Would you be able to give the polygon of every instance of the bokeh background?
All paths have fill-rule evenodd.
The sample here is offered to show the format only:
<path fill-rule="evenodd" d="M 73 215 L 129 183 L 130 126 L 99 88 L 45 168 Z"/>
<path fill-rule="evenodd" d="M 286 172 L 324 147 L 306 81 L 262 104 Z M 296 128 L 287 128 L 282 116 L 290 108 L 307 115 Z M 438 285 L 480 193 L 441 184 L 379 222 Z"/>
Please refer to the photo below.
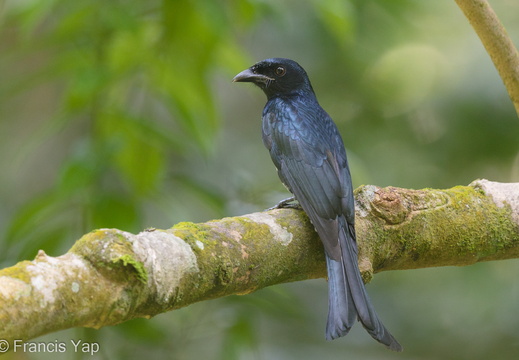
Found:
<path fill-rule="evenodd" d="M 355 187 L 362 184 L 419 188 L 446 188 L 483 178 L 505 182 L 519 181 L 519 120 L 490 59 L 454 1 L 368 0 L 253 0 L 127 1 L 5 0 L 0 2 L 0 264 L 2 268 L 35 256 L 39 248 L 54 256 L 62 255 L 84 233 L 100 227 L 114 227 L 137 233 L 146 227 L 167 228 L 182 220 L 198 222 L 263 210 L 287 195 L 261 142 L 260 118 L 265 96 L 250 84 L 232 84 L 233 75 L 267 56 L 295 58 L 308 71 L 321 104 L 336 121 L 346 143 Z M 66 341 L 73 339 L 100 343 L 101 352 L 93 358 L 114 359 L 168 358 L 173 359 L 517 359 L 519 355 L 519 261 L 511 260 L 469 266 L 379 273 L 367 288 L 385 324 L 406 348 L 403 354 L 393 354 L 372 340 L 359 325 L 346 338 L 330 342 L 323 340 L 327 306 L 326 282 L 322 279 L 271 287 L 246 296 L 236 296 L 200 303 L 147 320 L 138 320 L 98 330 L 72 329 L 41 337 L 35 341 Z M 499 0 L 491 2 L 514 41 L 519 42 L 519 2 L 512 0 Z M 62 354 L 7 354 L 5 359 L 82 359 L 70 350 Z"/>

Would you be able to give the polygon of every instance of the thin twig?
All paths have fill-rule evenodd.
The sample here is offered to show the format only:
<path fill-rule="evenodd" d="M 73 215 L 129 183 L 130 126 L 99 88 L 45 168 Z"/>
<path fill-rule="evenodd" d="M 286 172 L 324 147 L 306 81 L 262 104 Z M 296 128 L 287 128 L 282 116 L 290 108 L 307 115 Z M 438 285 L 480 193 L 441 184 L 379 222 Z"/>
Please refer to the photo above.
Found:
<path fill-rule="evenodd" d="M 518 115 L 519 115 L 519 54 L 513 43 L 502 24 L 488 2 L 485 0 L 455 0 L 467 18 L 477 34 L 491 58 L 502 79 Z"/>

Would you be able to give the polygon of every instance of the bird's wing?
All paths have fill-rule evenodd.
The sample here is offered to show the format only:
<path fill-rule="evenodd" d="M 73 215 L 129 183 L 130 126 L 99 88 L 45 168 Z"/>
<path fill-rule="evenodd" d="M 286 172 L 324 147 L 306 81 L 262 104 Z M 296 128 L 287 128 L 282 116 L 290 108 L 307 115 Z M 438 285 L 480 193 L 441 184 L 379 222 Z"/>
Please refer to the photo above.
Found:
<path fill-rule="evenodd" d="M 284 110 L 266 114 L 271 119 L 264 119 L 271 124 L 268 129 L 264 129 L 264 140 L 278 169 L 278 173 L 281 179 L 293 193 L 309 217 L 317 231 L 325 247 L 326 252 L 333 260 L 340 260 L 341 252 L 338 241 L 338 215 L 344 214 L 348 222 L 353 223 L 354 215 L 354 204 L 350 176 L 343 144 L 338 131 L 326 112 L 317 106 L 313 109 L 309 109 L 305 111 L 305 107 L 297 107 L 285 106 Z M 317 121 L 308 121 L 310 116 L 317 117 Z"/>
<path fill-rule="evenodd" d="M 264 141 L 278 170 L 278 174 L 283 182 L 293 193 L 309 217 L 318 233 L 326 251 L 329 281 L 329 312 L 326 338 L 331 339 L 347 334 L 357 316 L 372 337 L 394 350 L 401 351 L 401 346 L 382 324 L 371 303 L 363 283 L 357 264 L 357 250 L 354 226 L 354 201 L 350 175 L 343 143 L 335 125 L 325 111 L 315 103 L 311 107 L 304 104 L 288 104 L 284 103 L 272 108 L 268 107 L 264 115 L 263 133 Z"/>

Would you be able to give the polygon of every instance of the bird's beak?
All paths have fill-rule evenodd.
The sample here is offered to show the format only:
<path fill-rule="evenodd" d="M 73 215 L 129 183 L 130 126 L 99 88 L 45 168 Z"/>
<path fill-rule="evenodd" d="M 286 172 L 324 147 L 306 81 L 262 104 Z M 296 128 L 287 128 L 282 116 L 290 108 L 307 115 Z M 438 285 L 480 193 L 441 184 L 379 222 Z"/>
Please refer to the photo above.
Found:
<path fill-rule="evenodd" d="M 245 82 L 262 83 L 266 83 L 270 81 L 273 81 L 274 79 L 262 74 L 255 73 L 250 69 L 246 69 L 238 74 L 233 78 L 233 82 Z"/>

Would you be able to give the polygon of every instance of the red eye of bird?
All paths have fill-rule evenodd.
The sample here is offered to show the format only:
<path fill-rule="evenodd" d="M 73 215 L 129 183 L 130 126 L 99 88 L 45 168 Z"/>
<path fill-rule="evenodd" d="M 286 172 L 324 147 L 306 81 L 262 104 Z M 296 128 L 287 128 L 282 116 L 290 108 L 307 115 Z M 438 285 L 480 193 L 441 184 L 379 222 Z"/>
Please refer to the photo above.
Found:
<path fill-rule="evenodd" d="M 275 73 L 276 75 L 280 77 L 285 75 L 286 71 L 286 69 L 282 66 L 280 66 L 276 68 Z"/>

